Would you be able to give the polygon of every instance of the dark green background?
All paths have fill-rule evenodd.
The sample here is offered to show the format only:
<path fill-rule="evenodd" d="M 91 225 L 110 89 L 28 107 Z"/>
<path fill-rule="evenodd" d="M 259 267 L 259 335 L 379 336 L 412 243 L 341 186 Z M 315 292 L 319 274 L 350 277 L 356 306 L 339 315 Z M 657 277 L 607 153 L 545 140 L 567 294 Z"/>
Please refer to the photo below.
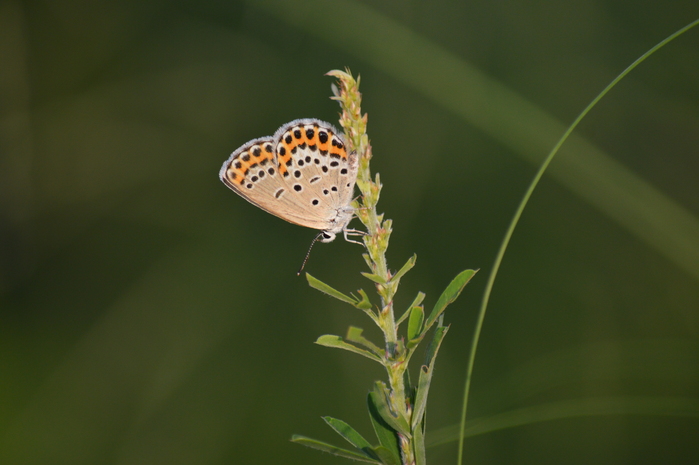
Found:
<path fill-rule="evenodd" d="M 322 74 L 347 66 L 360 75 L 374 154 L 372 167 L 385 185 L 379 208 L 395 221 L 388 262 L 395 270 L 414 252 L 418 266 L 404 279 L 395 305 L 402 310 L 420 289 L 430 306 L 453 276 L 464 268 L 482 269 L 445 316 L 451 327 L 438 362 L 428 412 L 428 432 L 457 423 L 467 355 L 476 311 L 498 244 L 537 166 L 568 124 L 617 74 L 656 43 L 699 16 L 697 1 L 388 1 L 230 2 L 215 1 L 0 1 L 0 462 L 11 464 L 297 464 L 342 462 L 287 441 L 294 432 L 341 444 L 319 416 L 337 416 L 371 437 L 363 402 L 372 382 L 385 376 L 371 361 L 312 344 L 321 333 L 342 334 L 351 323 L 377 337 L 365 315 L 313 290 L 295 273 L 315 232 L 280 221 L 245 202 L 217 180 L 220 165 L 236 147 L 295 118 L 313 117 L 337 123 L 338 105 L 329 100 L 331 79 Z M 699 459 L 699 29 L 690 31 L 646 61 L 604 99 L 581 124 L 533 196 L 514 237 L 495 286 L 478 353 L 470 412 L 473 419 L 556 401 L 598 398 L 676 399 L 686 406 L 676 415 L 603 415 L 535 423 L 466 440 L 466 463 L 573 464 L 690 463 Z M 360 247 L 340 241 L 316 246 L 306 270 L 344 292 L 372 286 L 358 274 L 364 268 Z M 454 443 L 429 450 L 430 463 L 456 463 Z"/>

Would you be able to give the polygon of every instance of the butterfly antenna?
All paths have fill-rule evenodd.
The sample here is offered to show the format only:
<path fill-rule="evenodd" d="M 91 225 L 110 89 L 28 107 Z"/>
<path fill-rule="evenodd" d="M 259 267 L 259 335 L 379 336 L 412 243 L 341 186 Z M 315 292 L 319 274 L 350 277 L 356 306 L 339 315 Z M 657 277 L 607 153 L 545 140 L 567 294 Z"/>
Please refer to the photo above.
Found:
<path fill-rule="evenodd" d="M 321 232 L 315 237 L 310 245 L 307 253 L 304 259 L 300 268 L 297 273 L 297 276 L 299 276 L 303 270 L 307 262 L 314 244 L 322 237 L 323 233 L 324 232 Z"/>

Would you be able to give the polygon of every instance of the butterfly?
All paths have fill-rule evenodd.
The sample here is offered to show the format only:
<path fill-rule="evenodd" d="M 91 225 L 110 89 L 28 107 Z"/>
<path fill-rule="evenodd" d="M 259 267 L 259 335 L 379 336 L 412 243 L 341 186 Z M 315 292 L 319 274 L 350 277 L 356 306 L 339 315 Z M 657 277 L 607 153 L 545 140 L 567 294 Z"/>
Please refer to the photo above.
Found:
<path fill-rule="evenodd" d="M 348 225 L 354 215 L 354 209 L 351 204 L 358 171 L 358 157 L 355 151 L 348 153 L 342 136 L 331 124 L 315 119 L 298 119 L 283 125 L 271 136 L 251 140 L 233 152 L 223 164 L 219 174 L 221 181 L 232 190 L 251 203 L 276 216 L 291 223 L 320 230 L 314 241 L 331 242 L 341 231 L 348 242 L 360 243 L 349 239 L 348 235 L 363 235 L 363 232 L 349 229 Z"/>

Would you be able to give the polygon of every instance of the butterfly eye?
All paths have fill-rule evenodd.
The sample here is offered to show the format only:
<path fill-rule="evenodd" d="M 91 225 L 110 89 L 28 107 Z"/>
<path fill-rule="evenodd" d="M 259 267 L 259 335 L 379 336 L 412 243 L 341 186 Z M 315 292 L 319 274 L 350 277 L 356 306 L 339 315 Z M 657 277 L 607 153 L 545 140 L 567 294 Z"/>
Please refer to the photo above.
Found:
<path fill-rule="evenodd" d="M 322 237 L 320 240 L 321 242 L 326 243 L 331 242 L 335 239 L 336 235 L 336 234 L 326 231 L 321 232 Z"/>

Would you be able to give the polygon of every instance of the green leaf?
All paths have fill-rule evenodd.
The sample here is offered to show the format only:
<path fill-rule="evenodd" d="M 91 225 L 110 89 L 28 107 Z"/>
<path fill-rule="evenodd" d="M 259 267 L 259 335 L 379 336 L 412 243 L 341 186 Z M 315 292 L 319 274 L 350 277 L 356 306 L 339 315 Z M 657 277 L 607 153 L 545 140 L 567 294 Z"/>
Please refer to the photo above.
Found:
<path fill-rule="evenodd" d="M 367 397 L 367 401 L 370 418 L 376 435 L 382 447 L 384 447 L 391 455 L 394 462 L 400 464 L 400 452 L 396 432 L 383 418 L 379 413 L 376 403 L 374 400 L 375 394 L 374 392 L 370 392 Z M 381 453 L 379 455 L 385 463 L 389 463 Z"/>
<path fill-rule="evenodd" d="M 324 293 L 337 299 L 350 304 L 356 306 L 359 302 L 351 297 L 344 294 L 310 275 L 311 274 L 306 273 L 308 284 L 309 282 L 310 287 L 314 288 Z"/>
<path fill-rule="evenodd" d="M 412 308 L 408 324 L 408 329 L 407 334 L 409 343 L 420 336 L 424 319 L 424 311 L 422 307 L 418 306 Z"/>
<path fill-rule="evenodd" d="M 363 331 L 361 328 L 350 326 L 348 332 L 346 336 L 346 340 L 355 343 L 363 345 L 371 351 L 381 359 L 383 351 L 380 348 L 364 337 L 362 335 Z"/>
<path fill-rule="evenodd" d="M 374 459 L 378 459 L 378 456 L 375 455 L 372 449 L 372 445 L 354 429 L 344 421 L 332 417 L 326 416 L 322 419 L 341 436 L 355 447 L 363 452 L 368 457 Z"/>
<path fill-rule="evenodd" d="M 422 292 L 418 292 L 417 296 L 416 297 L 412 303 L 410 307 L 412 307 L 419 306 L 423 301 L 426 295 Z"/>
<path fill-rule="evenodd" d="M 371 394 L 372 396 L 372 401 L 376 407 L 377 412 L 384 421 L 391 427 L 405 436 L 411 437 L 410 427 L 407 420 L 401 416 L 391 408 L 388 399 L 389 394 L 386 386 L 382 381 L 377 381 Z"/>
<path fill-rule="evenodd" d="M 374 274 L 366 272 L 361 272 L 362 275 L 367 278 L 376 283 L 381 284 L 386 284 L 387 282 L 384 278 L 376 274 Z"/>
<path fill-rule="evenodd" d="M 398 282 L 402 277 L 404 275 L 413 268 L 416 262 L 417 256 L 415 253 L 404 265 L 391 279 L 391 282 Z"/>
<path fill-rule="evenodd" d="M 393 451 L 383 446 L 378 446 L 372 449 L 373 451 L 379 458 L 384 465 L 401 465 L 400 459 L 394 455 Z"/>
<path fill-rule="evenodd" d="M 375 459 L 371 459 L 366 456 L 353 451 L 346 450 L 314 439 L 299 435 L 293 435 L 291 439 L 292 442 L 299 444 L 337 456 L 353 460 L 358 461 L 380 465 L 383 463 Z"/>
<path fill-rule="evenodd" d="M 337 348 L 350 351 L 366 357 L 379 363 L 383 364 L 383 361 L 381 357 L 369 351 L 348 343 L 344 341 L 341 337 L 334 335 L 323 335 L 318 338 L 315 343 L 326 347 Z"/>
<path fill-rule="evenodd" d="M 425 446 L 423 425 L 418 425 L 414 430 L 414 434 L 413 443 L 415 458 L 415 465 L 426 465 L 426 453 Z"/>
<path fill-rule="evenodd" d="M 425 364 L 421 366 L 413 411 L 412 422 L 412 429 L 415 430 L 422 419 L 426 408 L 427 399 L 437 353 L 445 335 L 448 330 L 448 326 L 442 326 L 440 323 L 435 330 L 432 341 L 428 347 L 426 355 Z"/>
<path fill-rule="evenodd" d="M 453 303 L 460 294 L 465 286 L 473 276 L 477 270 L 465 270 L 458 274 L 447 287 L 439 298 L 427 320 L 424 328 L 426 332 L 443 312 L 449 304 Z"/>
<path fill-rule="evenodd" d="M 370 310 L 372 309 L 372 305 L 367 294 L 366 293 L 363 289 L 359 289 L 358 292 L 362 298 L 362 300 L 358 302 L 355 306 L 360 309 L 363 310 Z"/>
<path fill-rule="evenodd" d="M 401 324 L 410 314 L 411 311 L 413 307 L 420 306 L 426 295 L 422 292 L 418 292 L 417 296 L 416 297 L 412 303 L 408 308 L 404 314 L 397 320 L 396 325 L 397 326 Z"/>

